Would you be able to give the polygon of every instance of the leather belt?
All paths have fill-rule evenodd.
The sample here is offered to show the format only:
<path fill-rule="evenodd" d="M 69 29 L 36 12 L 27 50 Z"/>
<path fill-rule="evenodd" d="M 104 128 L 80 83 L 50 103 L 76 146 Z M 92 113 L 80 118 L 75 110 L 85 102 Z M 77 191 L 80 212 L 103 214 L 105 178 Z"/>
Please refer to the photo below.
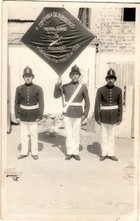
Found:
<path fill-rule="evenodd" d="M 31 110 L 39 108 L 38 107 L 38 103 L 37 105 L 27 106 L 20 104 L 20 106 L 22 109 Z"/>
<path fill-rule="evenodd" d="M 107 110 L 118 109 L 118 105 L 113 105 L 115 106 L 101 106 L 101 110 Z"/>

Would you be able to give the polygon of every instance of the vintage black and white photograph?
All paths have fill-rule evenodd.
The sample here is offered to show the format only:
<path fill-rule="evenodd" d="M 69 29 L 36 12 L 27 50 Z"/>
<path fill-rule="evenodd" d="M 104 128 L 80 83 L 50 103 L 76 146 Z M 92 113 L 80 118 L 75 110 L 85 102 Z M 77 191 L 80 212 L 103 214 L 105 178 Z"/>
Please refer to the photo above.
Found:
<path fill-rule="evenodd" d="M 140 99 L 139 94 L 140 90 L 139 67 L 138 57 L 139 53 L 138 35 L 139 29 L 138 23 L 140 15 L 140 7 L 138 3 L 127 2 L 106 2 L 62 1 L 2 1 L 2 47 L 1 102 L 2 106 L 1 117 L 2 140 L 1 209 L 1 220 L 37 220 L 60 221 L 135 221 L 139 220 L 139 152 L 139 125 Z"/>

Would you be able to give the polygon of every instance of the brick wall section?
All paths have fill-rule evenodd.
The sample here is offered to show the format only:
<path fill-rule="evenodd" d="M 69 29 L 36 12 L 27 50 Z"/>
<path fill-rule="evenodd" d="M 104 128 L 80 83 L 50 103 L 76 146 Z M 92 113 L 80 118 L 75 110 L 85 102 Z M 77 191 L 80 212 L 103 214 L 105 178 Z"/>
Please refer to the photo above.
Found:
<path fill-rule="evenodd" d="M 119 7 L 115 8 L 101 8 L 100 15 L 100 36 L 98 36 L 102 43 L 100 46 L 100 52 L 109 53 L 113 53 L 130 54 L 134 54 L 135 44 L 135 22 L 124 22 L 122 18 L 123 16 L 123 8 L 117 8 Z"/>

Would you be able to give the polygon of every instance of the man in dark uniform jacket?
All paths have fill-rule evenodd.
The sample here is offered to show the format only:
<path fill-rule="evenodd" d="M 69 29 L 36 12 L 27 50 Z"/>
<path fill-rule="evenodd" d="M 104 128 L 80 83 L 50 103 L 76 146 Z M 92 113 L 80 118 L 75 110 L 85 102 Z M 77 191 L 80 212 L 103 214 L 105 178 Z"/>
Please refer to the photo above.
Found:
<path fill-rule="evenodd" d="M 80 140 L 80 136 L 81 122 L 88 116 L 90 105 L 89 97 L 87 87 L 83 84 L 79 83 L 79 79 L 81 75 L 79 68 L 75 65 L 76 66 L 73 66 L 69 75 L 71 79 L 71 82 L 67 84 L 62 85 L 62 81 L 59 77 L 57 84 L 55 85 L 54 96 L 56 98 L 60 98 L 58 97 L 62 96 L 61 89 L 61 85 L 62 89 L 65 99 L 65 106 L 63 110 L 65 128 L 66 130 L 66 142 L 67 156 L 64 158 L 67 160 L 71 159 L 72 157 L 76 159 L 76 160 L 80 160 L 79 151 Z M 84 110 L 83 112 L 82 102 L 84 99 Z"/>
<path fill-rule="evenodd" d="M 30 133 L 31 139 L 31 152 L 33 159 L 37 160 L 38 158 L 38 145 L 37 141 L 38 139 L 37 126 L 37 122 L 42 119 L 44 108 L 44 104 L 43 91 L 41 87 L 32 83 L 34 76 L 32 72 L 32 69 L 27 66 L 24 70 L 23 75 L 23 79 L 24 77 L 25 84 L 22 85 L 16 88 L 15 103 L 15 114 L 17 121 L 20 125 L 21 145 L 22 145 L 21 154 L 18 158 L 19 159 L 23 159 L 23 158 L 28 156 L 28 136 Z"/>
<path fill-rule="evenodd" d="M 122 109 L 123 111 L 122 104 L 122 89 L 114 85 L 114 82 L 118 79 L 115 75 L 115 71 L 111 69 L 107 72 L 107 74 L 106 79 L 107 83 L 106 85 L 98 89 L 95 102 L 95 119 L 98 124 L 101 125 L 102 137 L 102 155 L 100 158 L 101 161 L 105 160 L 107 157 L 115 161 L 119 161 L 118 160 L 114 155 L 115 153 L 114 149 L 115 143 L 115 133 L 116 125 L 120 124 L 122 120 Z"/>

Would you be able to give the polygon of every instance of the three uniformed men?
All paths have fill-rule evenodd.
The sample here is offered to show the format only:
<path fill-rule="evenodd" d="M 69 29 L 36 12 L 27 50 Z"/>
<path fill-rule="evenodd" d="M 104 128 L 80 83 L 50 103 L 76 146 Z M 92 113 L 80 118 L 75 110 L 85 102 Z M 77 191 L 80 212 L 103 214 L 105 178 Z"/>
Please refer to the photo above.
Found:
<path fill-rule="evenodd" d="M 80 136 L 81 122 L 87 118 L 89 111 L 90 106 L 90 102 L 87 87 L 79 82 L 81 74 L 80 69 L 76 65 L 71 68 L 69 76 L 72 80 L 67 84 L 62 85 L 62 80 L 59 78 L 54 90 L 54 98 L 58 98 L 64 95 L 65 99 L 65 105 L 63 111 L 64 120 L 66 132 L 66 146 L 67 154 L 65 158 L 66 160 L 70 160 L 72 157 L 77 160 L 80 160 L 79 152 L 80 140 Z M 26 83 L 16 88 L 15 105 L 15 114 L 17 121 L 20 125 L 21 135 L 21 146 L 22 144 L 21 154 L 18 158 L 19 160 L 28 156 L 28 136 L 30 133 L 31 139 L 31 152 L 33 159 L 38 160 L 38 148 L 37 141 L 38 137 L 37 128 L 37 122 L 42 119 L 44 108 L 44 100 L 43 91 L 41 87 L 32 83 L 34 76 L 32 72 L 32 69 L 27 66 L 24 70 L 23 77 L 25 82 Z M 115 152 L 114 148 L 115 144 L 115 133 L 116 125 L 120 124 L 122 120 L 122 90 L 114 85 L 117 78 L 114 70 L 110 69 L 107 73 L 106 79 L 107 83 L 105 86 L 98 88 L 95 103 L 95 119 L 98 124 L 101 125 L 102 137 L 102 142 L 101 146 L 102 150 L 102 155 L 100 158 L 101 162 L 107 158 L 115 161 L 119 161 L 115 156 Z"/>
<path fill-rule="evenodd" d="M 16 88 L 15 103 L 15 114 L 17 121 L 20 125 L 20 135 L 22 148 L 21 151 L 21 155 L 17 158 L 20 159 L 27 157 L 29 152 L 28 147 L 28 135 L 30 135 L 31 139 L 31 153 L 34 160 L 38 160 L 38 137 L 37 126 L 37 122 L 42 119 L 44 108 L 44 104 L 43 91 L 41 87 L 37 85 L 33 84 L 34 75 L 33 74 L 32 69 L 27 66 L 24 70 L 23 73 L 23 77 L 25 82 L 26 83 Z"/>
<path fill-rule="evenodd" d="M 118 160 L 115 156 L 115 152 L 114 148 L 115 144 L 115 133 L 116 125 L 120 124 L 122 120 L 122 106 L 123 108 L 122 101 L 122 89 L 114 85 L 114 82 L 118 79 L 115 75 L 115 71 L 111 69 L 107 72 L 107 74 L 106 79 L 107 83 L 106 85 L 98 89 L 95 102 L 95 119 L 98 124 L 101 125 L 102 137 L 102 143 L 101 147 L 102 151 L 102 155 L 100 158 L 101 162 L 107 158 L 112 159 L 110 160 L 118 161 Z"/>

